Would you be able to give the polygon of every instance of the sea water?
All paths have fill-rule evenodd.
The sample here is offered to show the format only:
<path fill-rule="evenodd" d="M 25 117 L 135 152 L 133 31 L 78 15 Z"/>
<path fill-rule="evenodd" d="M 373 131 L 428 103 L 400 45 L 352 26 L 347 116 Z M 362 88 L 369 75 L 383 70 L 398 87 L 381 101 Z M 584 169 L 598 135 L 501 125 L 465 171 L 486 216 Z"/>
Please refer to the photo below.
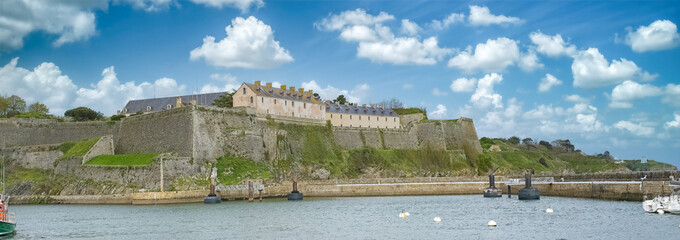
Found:
<path fill-rule="evenodd" d="M 15 212 L 17 220 L 17 233 L 12 239 L 209 239 L 676 239 L 680 234 L 680 215 L 645 213 L 640 202 L 609 201 L 541 196 L 541 200 L 521 201 L 516 198 L 484 198 L 480 195 L 450 196 L 349 197 L 339 198 L 315 198 L 305 197 L 304 201 L 290 202 L 284 199 L 266 199 L 262 202 L 228 201 L 213 205 L 195 204 L 151 205 L 140 206 L 124 205 L 40 205 L 12 206 L 11 211 Z M 493 228 L 486 225 L 492 219 L 499 225 Z M 403 218 L 398 217 L 402 211 L 409 212 L 410 216 Z M 550 214 L 544 212 L 549 207 L 555 211 Z M 440 217 L 442 222 L 434 222 L 433 217 Z"/>

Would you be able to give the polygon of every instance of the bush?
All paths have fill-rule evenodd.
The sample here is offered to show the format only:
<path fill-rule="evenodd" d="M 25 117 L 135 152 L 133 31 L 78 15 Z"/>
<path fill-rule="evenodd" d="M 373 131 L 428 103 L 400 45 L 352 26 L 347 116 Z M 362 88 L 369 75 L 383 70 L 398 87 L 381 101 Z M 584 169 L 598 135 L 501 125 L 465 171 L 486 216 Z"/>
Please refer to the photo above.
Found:
<path fill-rule="evenodd" d="M 514 136 L 513 136 L 509 138 L 508 141 L 509 143 L 517 145 L 518 143 L 519 145 L 520 139 L 518 137 Z"/>
<path fill-rule="evenodd" d="M 117 121 L 122 120 L 120 119 L 127 117 L 124 115 L 115 115 L 111 116 L 111 121 Z"/>
<path fill-rule="evenodd" d="M 21 114 L 21 112 L 15 110 L 11 110 L 7 112 L 7 117 L 11 118 Z"/>
<path fill-rule="evenodd" d="M 480 145 L 481 145 L 483 149 L 488 149 L 492 144 L 493 146 L 494 142 L 492 139 L 486 137 L 482 137 L 480 140 Z"/>
<path fill-rule="evenodd" d="M 539 145 L 545 146 L 548 150 L 551 150 L 552 149 L 552 145 L 549 142 L 541 140 L 539 143 Z"/>
<path fill-rule="evenodd" d="M 65 116 L 74 118 L 77 121 L 85 121 L 98 120 L 102 119 L 103 115 L 103 114 L 86 107 L 80 107 L 68 110 L 64 113 Z"/>

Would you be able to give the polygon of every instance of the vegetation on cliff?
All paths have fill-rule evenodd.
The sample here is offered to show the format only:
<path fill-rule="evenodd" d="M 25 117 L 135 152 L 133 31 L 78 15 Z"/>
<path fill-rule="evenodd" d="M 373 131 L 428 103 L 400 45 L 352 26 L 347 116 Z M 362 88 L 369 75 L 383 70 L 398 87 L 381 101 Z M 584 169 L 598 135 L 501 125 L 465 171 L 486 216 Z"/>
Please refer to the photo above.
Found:
<path fill-rule="evenodd" d="M 66 142 L 60 145 L 60 150 L 65 154 L 61 157 L 64 158 L 76 156 L 82 156 L 86 154 L 97 142 L 100 138 L 101 137 L 95 137 L 93 138 L 85 139 L 85 140 L 78 142 Z"/>
<path fill-rule="evenodd" d="M 623 161 L 626 167 L 633 171 L 656 171 L 673 170 L 677 170 L 677 167 L 674 166 L 670 164 L 665 163 L 652 160 L 648 160 L 647 163 L 641 163 L 641 160 L 625 160 Z"/>
<path fill-rule="evenodd" d="M 263 162 L 255 162 L 249 159 L 229 155 L 225 155 L 217 160 L 216 164 L 219 183 L 227 185 L 238 184 L 245 179 L 268 179 L 274 177 L 267 167 L 267 163 Z"/>

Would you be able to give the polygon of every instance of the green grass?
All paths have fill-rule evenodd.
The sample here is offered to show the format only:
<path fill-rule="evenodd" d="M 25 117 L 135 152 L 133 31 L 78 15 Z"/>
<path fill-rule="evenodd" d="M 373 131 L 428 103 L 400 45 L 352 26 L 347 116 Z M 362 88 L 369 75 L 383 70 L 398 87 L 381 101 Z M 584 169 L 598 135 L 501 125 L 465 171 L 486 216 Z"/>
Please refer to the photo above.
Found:
<path fill-rule="evenodd" d="M 228 155 L 226 155 L 216 160 L 218 161 L 216 165 L 218 174 L 218 183 L 230 185 L 238 184 L 245 179 L 266 179 L 274 177 L 267 167 L 267 163 L 263 162 L 255 162 L 249 159 Z"/>
<path fill-rule="evenodd" d="M 62 158 L 78 156 L 82 156 L 86 154 L 96 143 L 100 138 L 101 137 L 95 137 L 93 138 L 88 139 L 78 142 L 74 143 L 67 142 L 61 145 L 60 148 L 64 154 Z M 72 146 L 68 146 L 72 144 Z M 66 150 L 65 152 L 63 151 Z"/>
<path fill-rule="evenodd" d="M 626 167 L 633 171 L 654 171 L 673 170 L 677 170 L 677 167 L 674 166 L 670 164 L 659 162 L 652 160 L 648 160 L 648 162 L 647 163 L 643 163 L 642 164 L 640 160 L 624 160 L 624 163 Z"/>
<path fill-rule="evenodd" d="M 395 108 L 391 110 L 393 110 L 399 115 L 415 114 L 418 113 L 425 114 L 425 113 L 422 109 L 418 108 Z"/>
<path fill-rule="evenodd" d="M 94 158 L 87 162 L 86 164 L 91 165 L 107 165 L 126 166 L 147 165 L 151 165 L 153 161 L 159 154 L 157 153 L 148 153 L 146 154 L 134 154 L 112 155 L 101 155 Z"/>

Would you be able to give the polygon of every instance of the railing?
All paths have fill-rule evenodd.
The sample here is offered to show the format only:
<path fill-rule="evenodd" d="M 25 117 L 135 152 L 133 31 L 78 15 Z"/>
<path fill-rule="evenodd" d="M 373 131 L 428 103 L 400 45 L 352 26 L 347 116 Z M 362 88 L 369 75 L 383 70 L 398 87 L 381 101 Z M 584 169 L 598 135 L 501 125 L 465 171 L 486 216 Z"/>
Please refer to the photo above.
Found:
<path fill-rule="evenodd" d="M 532 184 L 544 184 L 553 183 L 554 181 L 554 177 L 534 177 L 530 180 Z M 515 179 L 506 179 L 506 180 L 502 182 L 506 185 L 525 185 L 525 179 L 523 178 L 519 178 Z"/>
<path fill-rule="evenodd" d="M 248 185 L 220 185 L 222 184 L 215 186 L 216 191 L 244 191 L 248 190 Z M 255 185 L 254 183 L 253 188 L 256 191 L 260 191 L 264 190 L 264 185 L 260 184 L 261 185 Z"/>

